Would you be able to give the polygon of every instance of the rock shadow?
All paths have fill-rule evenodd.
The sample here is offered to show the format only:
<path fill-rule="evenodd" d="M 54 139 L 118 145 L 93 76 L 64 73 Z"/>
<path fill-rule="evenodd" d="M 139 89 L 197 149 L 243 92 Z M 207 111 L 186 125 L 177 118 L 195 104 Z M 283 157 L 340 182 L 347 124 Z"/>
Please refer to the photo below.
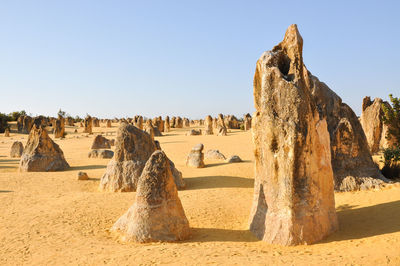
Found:
<path fill-rule="evenodd" d="M 87 165 L 85 166 L 76 166 L 68 168 L 67 171 L 86 170 L 103 169 L 104 169 L 108 166 L 104 165 Z"/>
<path fill-rule="evenodd" d="M 15 191 L 7 190 L 0 190 L 0 193 L 10 193 Z"/>
<path fill-rule="evenodd" d="M 253 242 L 260 241 L 248 230 L 235 230 L 227 229 L 205 228 L 191 228 L 192 237 L 184 242 Z"/>
<path fill-rule="evenodd" d="M 0 163 L 15 164 L 19 164 L 20 160 L 19 158 L 17 159 L 11 159 L 1 160 L 0 158 Z"/>
<path fill-rule="evenodd" d="M 398 232 L 400 232 L 400 200 L 361 208 L 353 209 L 357 206 L 352 206 L 347 204 L 337 207 L 337 213 L 339 221 L 339 230 L 335 233 L 331 235 L 323 241 L 321 243 L 336 241 L 340 241 L 365 238 L 370 237 Z"/>
<path fill-rule="evenodd" d="M 206 189 L 215 188 L 254 188 L 254 179 L 240 177 L 230 176 L 202 176 L 204 177 L 199 177 L 185 178 L 184 180 L 186 184 L 186 190 Z"/>

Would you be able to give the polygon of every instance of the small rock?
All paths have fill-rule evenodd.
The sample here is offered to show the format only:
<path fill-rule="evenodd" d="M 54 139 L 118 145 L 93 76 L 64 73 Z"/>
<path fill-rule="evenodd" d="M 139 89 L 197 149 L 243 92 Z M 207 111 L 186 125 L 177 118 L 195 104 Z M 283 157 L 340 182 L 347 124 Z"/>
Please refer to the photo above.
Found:
<path fill-rule="evenodd" d="M 218 151 L 220 150 L 209 150 L 205 153 L 205 157 L 206 159 L 217 160 L 225 160 L 226 158 L 223 154 Z"/>
<path fill-rule="evenodd" d="M 239 156 L 235 155 L 232 156 L 225 161 L 228 163 L 232 163 L 243 162 L 241 158 Z"/>
<path fill-rule="evenodd" d="M 82 171 L 78 172 L 78 180 L 88 180 L 89 178 L 86 172 L 80 172 Z"/>
<path fill-rule="evenodd" d="M 200 143 L 200 144 L 195 145 L 192 149 L 187 158 L 186 163 L 187 166 L 198 168 L 202 168 L 205 166 L 204 163 L 204 154 L 202 151 L 204 147 L 204 145 Z"/>

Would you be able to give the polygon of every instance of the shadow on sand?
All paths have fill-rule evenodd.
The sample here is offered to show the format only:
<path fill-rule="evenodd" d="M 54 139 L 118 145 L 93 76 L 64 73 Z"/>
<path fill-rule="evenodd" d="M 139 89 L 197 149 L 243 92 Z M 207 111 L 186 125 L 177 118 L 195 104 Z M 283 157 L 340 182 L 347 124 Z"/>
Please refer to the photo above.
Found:
<path fill-rule="evenodd" d="M 241 162 L 234 162 L 230 163 L 226 162 L 214 163 L 207 163 L 205 166 L 206 168 L 219 166 L 224 165 L 229 165 L 227 164 L 231 165 L 234 164 L 249 163 L 253 161 L 249 160 L 244 160 Z"/>
<path fill-rule="evenodd" d="M 345 240 L 358 239 L 392 233 L 400 232 L 400 200 L 361 208 L 352 209 L 357 206 L 347 205 L 342 205 L 337 208 L 337 213 L 339 221 L 339 230 L 320 243 L 325 243 L 335 241 L 341 241 Z"/>
<path fill-rule="evenodd" d="M 0 158 L 0 163 L 15 164 L 19 164 L 20 160 L 21 159 L 11 159 L 1 160 Z"/>
<path fill-rule="evenodd" d="M 260 241 L 248 230 L 234 230 L 226 229 L 204 228 L 191 228 L 192 238 L 185 242 L 253 242 Z"/>
<path fill-rule="evenodd" d="M 85 170 L 102 169 L 106 168 L 106 165 L 89 165 L 85 166 L 80 166 L 70 167 L 67 171 Z"/>
<path fill-rule="evenodd" d="M 340 227 L 339 231 L 338 231 L 319 243 L 320 244 L 338 241 L 342 241 L 355 239 L 359 239 L 398 232 L 400 232 L 400 201 L 395 201 L 357 209 L 352 209 L 357 206 L 347 204 L 337 207 L 337 211 Z M 234 230 L 226 229 L 204 228 L 191 228 L 192 232 L 192 238 L 186 242 L 251 242 L 260 241 L 248 230 Z"/>
<path fill-rule="evenodd" d="M 15 191 L 5 190 L 0 190 L 0 193 L 10 193 Z"/>
<path fill-rule="evenodd" d="M 230 176 L 205 176 L 203 177 L 199 177 L 185 178 L 186 185 L 188 190 L 202 189 L 217 188 L 254 188 L 254 180 L 252 179 L 240 177 Z"/>

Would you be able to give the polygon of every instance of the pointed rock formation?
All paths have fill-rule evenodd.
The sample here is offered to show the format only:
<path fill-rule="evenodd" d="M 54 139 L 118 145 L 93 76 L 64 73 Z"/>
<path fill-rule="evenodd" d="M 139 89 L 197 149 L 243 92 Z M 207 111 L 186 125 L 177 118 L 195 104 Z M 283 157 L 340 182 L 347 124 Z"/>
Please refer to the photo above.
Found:
<path fill-rule="evenodd" d="M 373 161 L 371 155 L 366 136 L 362 127 L 356 115 L 353 111 L 347 104 L 343 103 L 341 98 L 324 83 L 319 81 L 317 77 L 312 76 L 310 72 L 307 72 L 312 93 L 321 117 L 327 119 L 328 129 L 330 134 L 332 165 L 334 175 L 335 191 L 348 191 L 378 187 L 384 185 L 385 182 L 390 182 L 381 173 Z"/>
<path fill-rule="evenodd" d="M 319 241 L 339 228 L 335 208 L 329 134 L 327 128 L 326 120 L 320 117 L 315 103 L 311 94 L 311 82 L 309 73 L 303 64 L 302 55 L 302 49 L 303 41 L 295 25 L 291 25 L 288 29 L 282 42 L 270 51 L 265 52 L 257 62 L 256 70 L 254 78 L 254 96 L 256 112 L 253 118 L 253 141 L 255 145 L 255 195 L 250 220 L 250 230 L 260 239 L 269 243 L 283 245 L 290 245 L 309 244 Z"/>
<path fill-rule="evenodd" d="M 54 129 L 54 138 L 63 138 L 65 134 L 65 119 L 62 117 L 57 118 L 59 119 L 55 119 L 53 127 Z"/>
<path fill-rule="evenodd" d="M 139 179 L 135 202 L 131 208 L 115 223 L 111 230 L 119 233 L 123 241 L 147 242 L 170 241 L 177 241 L 187 239 L 190 234 L 189 224 L 184 212 L 172 175 L 168 158 L 162 151 L 155 151 L 148 160 Z"/>
<path fill-rule="evenodd" d="M 20 158 L 22 156 L 24 148 L 22 142 L 16 141 L 12 144 L 10 152 L 10 157 L 15 158 Z"/>
<path fill-rule="evenodd" d="M 169 132 L 170 130 L 170 123 L 169 116 L 166 116 L 164 124 L 164 131 L 162 132 Z"/>
<path fill-rule="evenodd" d="M 21 157 L 19 169 L 23 172 L 34 172 L 55 171 L 64 170 L 70 167 L 66 161 L 63 153 L 59 146 L 49 137 L 45 129 L 34 124 L 28 138 L 27 144 Z"/>
<path fill-rule="evenodd" d="M 384 113 L 381 105 L 385 105 L 390 108 L 390 103 L 386 102 L 379 98 L 375 98 L 372 102 L 370 97 L 366 97 L 363 99 L 362 112 L 360 120 L 361 124 L 366 136 L 370 151 L 373 154 L 379 152 L 380 149 L 387 148 L 394 145 L 395 140 L 387 140 L 386 136 L 388 129 L 387 125 L 383 123 L 383 119 Z"/>
<path fill-rule="evenodd" d="M 110 141 L 106 138 L 101 135 L 97 135 L 93 141 L 91 148 L 92 149 L 110 149 L 111 147 Z"/>
<path fill-rule="evenodd" d="M 5 128 L 4 133 L 4 137 L 10 137 L 10 130 L 7 126 L 7 128 Z"/>
<path fill-rule="evenodd" d="M 123 192 L 128 191 L 135 191 L 136 189 L 138 179 L 141 174 L 147 160 L 156 149 L 156 147 L 150 135 L 134 126 L 126 123 L 122 123 L 118 130 L 115 149 L 114 156 L 107 166 L 106 172 L 102 177 L 100 181 L 100 189 L 108 191 L 119 191 Z"/>
<path fill-rule="evenodd" d="M 204 123 L 205 129 L 203 132 L 204 135 L 213 135 L 213 120 L 211 116 L 209 114 L 205 119 Z"/>
<path fill-rule="evenodd" d="M 91 116 L 87 116 L 84 121 L 84 133 L 93 134 L 92 127 L 93 125 L 92 118 Z"/>
<path fill-rule="evenodd" d="M 130 191 L 136 191 L 138 178 L 139 178 L 147 161 L 153 152 L 161 148 L 151 139 L 150 135 L 134 126 L 126 123 L 122 123 L 118 130 L 115 146 L 115 150 L 113 158 L 109 162 L 105 173 L 100 180 L 100 190 L 116 192 L 117 191 L 125 192 Z M 177 170 L 171 160 L 170 164 L 178 189 L 182 189 L 185 188 L 185 184 L 182 178 L 182 174 Z"/>

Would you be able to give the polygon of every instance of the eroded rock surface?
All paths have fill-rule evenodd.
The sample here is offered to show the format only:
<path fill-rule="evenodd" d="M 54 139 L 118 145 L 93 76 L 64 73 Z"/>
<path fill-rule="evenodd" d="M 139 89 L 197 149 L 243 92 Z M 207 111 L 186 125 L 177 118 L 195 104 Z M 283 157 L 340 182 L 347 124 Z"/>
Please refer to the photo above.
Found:
<path fill-rule="evenodd" d="M 309 73 L 303 64 L 302 53 L 303 40 L 298 31 L 296 25 L 291 25 L 288 29 L 282 42 L 269 51 L 265 52 L 257 62 L 256 70 L 254 78 L 254 97 L 256 112 L 253 118 L 253 141 L 255 145 L 255 194 L 250 219 L 250 230 L 260 239 L 273 244 L 288 245 L 310 244 L 319 241 L 336 230 L 338 226 L 335 208 L 332 167 L 331 162 L 330 140 L 326 120 L 319 115 L 316 105 L 311 94 L 312 81 Z"/>
<path fill-rule="evenodd" d="M 187 157 L 186 164 L 188 166 L 196 168 L 202 168 L 205 166 L 204 161 L 204 153 L 202 152 L 204 147 L 203 144 L 199 143 L 200 144 L 195 145 L 190 152 Z"/>
<path fill-rule="evenodd" d="M 16 141 L 14 141 L 11 147 L 10 152 L 10 157 L 15 158 L 20 158 L 22 156 L 24 149 L 22 142 Z"/>
<path fill-rule="evenodd" d="M 187 239 L 190 235 L 190 231 L 189 224 L 184 212 L 172 175 L 168 158 L 163 152 L 158 150 L 153 153 L 147 162 L 141 175 L 138 181 L 138 188 L 135 201 L 131 208 L 115 223 L 111 230 L 119 233 L 124 241 L 147 242 L 170 241 L 175 241 Z"/>
<path fill-rule="evenodd" d="M 70 167 L 66 161 L 63 153 L 59 146 L 49 137 L 45 129 L 34 124 L 28 138 L 27 144 L 21 157 L 19 169 L 23 172 L 31 172 L 54 171 L 64 170 Z"/>

